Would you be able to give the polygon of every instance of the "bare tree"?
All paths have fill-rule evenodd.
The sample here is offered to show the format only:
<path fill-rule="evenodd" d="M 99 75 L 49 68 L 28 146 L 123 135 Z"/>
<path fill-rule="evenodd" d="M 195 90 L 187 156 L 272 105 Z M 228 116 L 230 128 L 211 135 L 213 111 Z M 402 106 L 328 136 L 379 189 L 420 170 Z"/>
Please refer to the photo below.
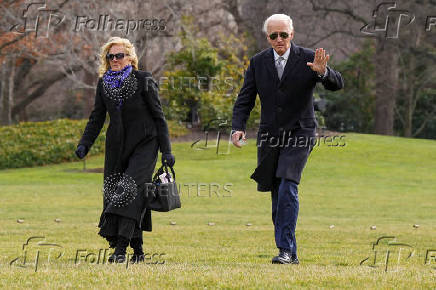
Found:
<path fill-rule="evenodd" d="M 401 53 L 399 57 L 400 79 L 399 91 L 397 102 L 395 108 L 396 117 L 400 121 L 402 134 L 406 137 L 414 137 L 420 134 L 425 128 L 428 123 L 435 120 L 436 108 L 436 97 L 434 90 L 436 87 L 436 73 L 434 69 L 436 57 L 435 41 L 431 34 L 425 30 L 428 12 L 436 7 L 436 3 L 429 1 L 410 1 L 408 9 L 413 12 L 416 18 L 416 25 L 408 27 L 406 31 L 403 32 L 407 41 L 403 41 L 398 45 Z M 422 110 L 423 106 L 418 104 L 426 97 L 431 99 L 428 105 L 424 105 L 427 110 Z M 421 116 L 416 119 L 416 112 L 419 107 Z"/>
<path fill-rule="evenodd" d="M 27 3 L 24 1 L 12 1 L 8 2 L 2 1 L 0 7 L 6 16 L 1 18 L 0 45 L 0 61 L 2 61 L 2 88 L 1 92 L 2 106 L 2 124 L 11 124 L 15 116 L 24 110 L 27 104 L 44 93 L 48 87 L 62 78 L 47 79 L 35 81 L 27 85 L 25 79 L 29 74 L 33 66 L 45 59 L 50 55 L 50 49 L 44 46 L 34 37 L 27 32 L 32 29 L 32 23 L 31 19 L 24 18 L 24 23 L 22 26 L 23 16 L 27 17 L 33 11 L 38 9 L 35 5 Z M 62 7 L 69 1 L 62 1 L 58 6 Z M 34 33 L 37 33 L 37 26 L 33 24 Z M 33 92 L 27 96 L 30 91 Z M 62 74 L 63 78 L 66 75 Z"/>
<path fill-rule="evenodd" d="M 3 29 L 0 33 L 0 60 L 2 64 L 1 100 L 2 124 L 9 124 L 15 119 L 26 115 L 25 109 L 34 101 L 44 95 L 51 86 L 60 81 L 67 79 L 71 82 L 71 87 L 84 91 L 89 97 L 87 109 L 89 113 L 97 79 L 96 75 L 99 62 L 98 56 L 101 45 L 111 36 L 129 37 L 138 49 L 138 55 L 143 65 L 148 66 L 145 60 L 147 54 L 156 62 L 151 64 L 152 72 L 157 72 L 161 69 L 165 55 L 161 54 L 153 55 L 153 50 L 160 50 L 159 46 L 153 47 L 153 39 L 159 37 L 173 38 L 172 31 L 151 31 L 138 27 L 129 32 L 124 29 L 115 29 L 116 25 L 95 29 L 95 22 L 100 20 L 101 16 L 126 22 L 131 20 L 137 20 L 143 17 L 137 7 L 145 6 L 142 1 L 132 1 L 125 3 L 117 1 L 111 1 L 99 2 L 87 0 L 79 2 L 69 1 L 54 1 L 46 4 L 37 2 L 30 6 L 24 1 L 0 2 L 0 6 L 7 16 L 0 19 Z M 168 4 L 157 1 L 153 1 L 145 4 L 149 19 L 160 17 L 168 23 L 169 19 L 173 16 L 167 8 Z M 35 15 L 41 19 L 46 19 L 46 23 L 38 23 L 39 27 L 45 27 L 48 37 L 38 37 L 43 33 L 30 25 L 35 21 Z M 10 76 L 11 71 L 15 72 L 13 82 L 7 83 L 12 79 L 4 76 Z M 43 12 L 49 15 L 48 20 L 39 15 Z M 77 27 L 78 20 L 85 20 L 81 27 Z M 57 23 L 50 22 L 53 15 L 57 18 Z M 15 62 L 3 60 L 14 57 Z M 11 64 L 17 64 L 16 68 L 10 68 Z"/>
<path fill-rule="evenodd" d="M 398 43 L 398 39 L 389 39 L 382 35 L 374 35 L 376 46 L 376 51 L 374 60 L 376 69 L 376 93 L 375 126 L 374 130 L 376 134 L 393 135 L 394 123 L 394 109 L 398 88 L 398 60 L 399 54 Z M 356 2 L 344 1 L 328 1 L 310 0 L 314 11 L 318 11 L 322 13 L 335 14 L 348 20 L 353 22 L 357 22 L 362 27 L 373 21 L 367 17 L 361 16 L 355 9 Z M 378 11 L 378 19 L 386 19 L 386 11 Z M 377 5 L 377 1 L 370 1 L 366 4 L 374 10 Z M 363 36 L 359 31 L 346 33 L 351 36 L 357 35 L 359 37 Z"/>

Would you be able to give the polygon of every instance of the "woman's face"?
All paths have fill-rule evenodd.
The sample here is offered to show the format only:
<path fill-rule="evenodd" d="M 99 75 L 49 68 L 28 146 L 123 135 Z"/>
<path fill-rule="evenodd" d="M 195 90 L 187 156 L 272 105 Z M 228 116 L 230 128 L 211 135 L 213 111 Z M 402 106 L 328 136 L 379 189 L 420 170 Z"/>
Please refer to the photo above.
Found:
<path fill-rule="evenodd" d="M 131 63 L 130 57 L 127 54 L 127 52 L 124 46 L 120 44 L 115 44 L 113 45 L 112 45 L 108 52 L 109 55 L 116 55 L 122 53 L 124 53 L 124 57 L 120 59 L 117 59 L 117 57 L 112 57 L 112 58 L 108 60 L 112 71 L 119 71 L 123 69 L 123 68 Z"/>

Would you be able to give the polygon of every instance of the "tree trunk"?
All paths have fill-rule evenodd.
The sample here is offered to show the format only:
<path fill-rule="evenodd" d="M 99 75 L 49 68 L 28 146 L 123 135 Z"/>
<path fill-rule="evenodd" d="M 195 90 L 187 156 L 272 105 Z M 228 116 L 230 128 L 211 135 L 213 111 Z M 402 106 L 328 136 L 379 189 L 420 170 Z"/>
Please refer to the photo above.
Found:
<path fill-rule="evenodd" d="M 3 108 L 4 90 L 4 60 L 1 64 L 0 69 L 0 125 L 3 125 Z"/>
<path fill-rule="evenodd" d="M 1 99 L 2 103 L 1 118 L 1 125 L 12 125 L 12 111 L 14 96 L 14 84 L 15 62 L 15 58 L 11 55 L 3 64 L 2 68 L 1 83 L 2 81 L 1 88 Z"/>
<path fill-rule="evenodd" d="M 376 101 L 375 124 L 375 133 L 385 135 L 393 135 L 394 115 L 394 109 L 398 87 L 398 51 L 394 40 L 378 38 L 376 45 L 376 53 L 375 57 L 376 67 Z"/>
<path fill-rule="evenodd" d="M 84 109 L 84 116 L 88 117 L 91 113 L 92 112 L 95 99 L 96 90 L 94 89 L 84 89 L 83 92 L 84 95 L 86 100 L 86 105 Z M 93 73 L 89 72 L 88 70 L 84 70 L 84 82 L 89 85 L 96 87 L 97 85 L 97 81 L 96 83 L 97 76 Z"/>
<path fill-rule="evenodd" d="M 415 84 L 415 77 L 414 73 L 416 70 L 416 60 L 413 55 L 410 60 L 409 68 L 410 68 L 411 75 L 409 75 L 406 81 L 406 86 L 404 90 L 405 94 L 405 100 L 404 133 L 404 137 L 412 137 L 413 120 L 413 116 L 415 108 L 415 96 L 414 92 Z"/>

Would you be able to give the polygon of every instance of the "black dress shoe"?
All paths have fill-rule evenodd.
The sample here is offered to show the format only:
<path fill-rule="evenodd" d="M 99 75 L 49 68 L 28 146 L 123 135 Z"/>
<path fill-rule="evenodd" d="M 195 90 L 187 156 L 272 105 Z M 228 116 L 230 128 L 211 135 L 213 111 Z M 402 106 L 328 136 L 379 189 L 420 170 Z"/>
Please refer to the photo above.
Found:
<path fill-rule="evenodd" d="M 290 252 L 286 251 L 287 250 L 280 249 L 278 256 L 276 256 L 272 259 L 272 263 L 275 264 L 291 264 L 293 260 Z"/>

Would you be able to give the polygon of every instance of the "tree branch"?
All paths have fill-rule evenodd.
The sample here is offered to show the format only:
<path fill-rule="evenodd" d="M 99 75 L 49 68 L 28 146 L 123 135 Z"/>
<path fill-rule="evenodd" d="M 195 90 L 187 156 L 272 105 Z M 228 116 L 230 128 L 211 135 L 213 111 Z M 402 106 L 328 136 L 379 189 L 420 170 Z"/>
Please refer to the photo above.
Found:
<path fill-rule="evenodd" d="M 40 82 L 41 85 L 36 89 L 28 96 L 17 104 L 12 108 L 12 116 L 15 116 L 32 102 L 39 97 L 53 85 L 53 84 L 66 77 L 66 74 L 62 72 L 58 72 L 53 75 L 46 78 L 45 78 L 43 82 Z M 71 67 L 71 72 L 80 70 L 82 68 L 79 66 L 75 67 Z"/>

